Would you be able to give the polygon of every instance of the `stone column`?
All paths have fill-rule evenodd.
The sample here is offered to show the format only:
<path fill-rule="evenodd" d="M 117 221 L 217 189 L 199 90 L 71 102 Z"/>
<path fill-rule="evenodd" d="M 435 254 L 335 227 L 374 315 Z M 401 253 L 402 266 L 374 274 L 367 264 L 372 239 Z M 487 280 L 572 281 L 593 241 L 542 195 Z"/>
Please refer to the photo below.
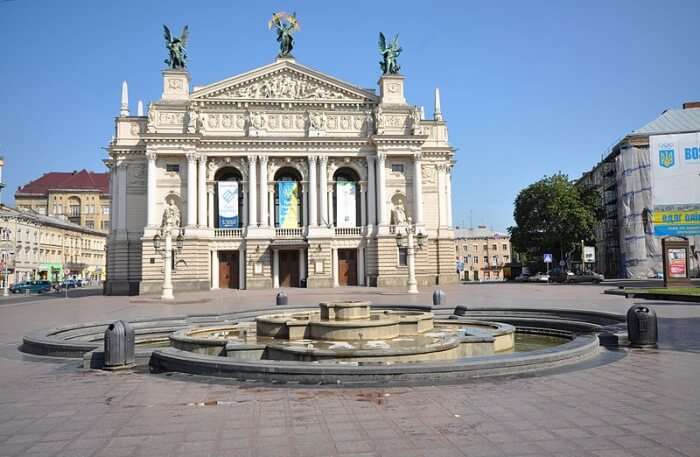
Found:
<path fill-rule="evenodd" d="M 243 188 L 242 182 L 239 187 L 240 197 L 243 199 L 241 211 L 242 213 L 240 216 L 241 220 L 240 227 L 244 227 L 247 226 L 248 216 L 248 194 Z"/>
<path fill-rule="evenodd" d="M 270 185 L 267 189 L 268 201 L 268 215 L 269 213 L 268 225 L 271 227 L 275 227 L 274 195 L 274 185 Z"/>
<path fill-rule="evenodd" d="M 336 226 L 335 215 L 335 205 L 336 203 L 333 197 L 333 192 L 334 182 L 331 182 L 328 186 L 327 192 L 328 210 L 328 220 L 330 225 Z"/>
<path fill-rule="evenodd" d="M 319 182 L 320 204 L 320 225 L 327 226 L 330 222 L 328 215 L 327 171 L 327 156 L 319 156 L 319 173 L 320 177 Z"/>
<path fill-rule="evenodd" d="M 363 227 L 367 225 L 367 204 L 366 197 L 367 199 L 366 184 L 364 183 L 359 184 L 360 190 L 360 226 Z"/>
<path fill-rule="evenodd" d="M 256 180 L 256 156 L 250 156 L 248 159 L 249 168 L 248 175 L 248 227 L 257 227 L 258 224 L 257 219 L 257 209 Z"/>
<path fill-rule="evenodd" d="M 447 220 L 447 227 L 453 227 L 452 209 L 451 186 L 451 166 L 448 166 L 446 172 L 446 194 Z"/>
<path fill-rule="evenodd" d="M 196 225 L 197 219 L 197 202 L 196 191 L 197 193 L 196 184 L 196 153 L 186 153 L 187 165 L 187 226 L 192 226 Z"/>
<path fill-rule="evenodd" d="M 246 269 L 246 255 L 245 250 L 239 248 L 239 289 L 245 289 Z"/>
<path fill-rule="evenodd" d="M 386 205 L 386 172 L 385 167 L 386 153 L 377 153 L 377 188 L 378 224 L 381 225 L 389 225 L 389 220 Z"/>
<path fill-rule="evenodd" d="M 279 286 L 279 250 L 274 248 L 273 253 L 273 262 L 272 266 L 273 284 L 273 288 L 278 290 Z"/>
<path fill-rule="evenodd" d="M 358 285 L 363 286 L 365 285 L 365 276 L 364 253 L 365 249 L 362 246 L 357 249 L 357 271 Z"/>
<path fill-rule="evenodd" d="M 317 156 L 308 156 L 309 166 L 309 187 L 307 192 L 309 221 L 308 226 L 317 226 L 318 224 L 317 210 L 318 206 L 317 195 L 317 180 L 316 182 L 317 174 L 316 166 Z"/>
<path fill-rule="evenodd" d="M 420 226 L 424 224 L 423 213 L 422 183 L 422 158 L 420 152 L 414 155 L 414 165 L 413 188 L 414 203 L 413 214 L 415 224 Z"/>
<path fill-rule="evenodd" d="M 212 282 L 211 289 L 219 289 L 219 270 L 218 251 L 214 250 L 211 253 L 211 274 Z"/>
<path fill-rule="evenodd" d="M 206 168 L 207 156 L 200 153 L 199 162 L 198 182 L 199 210 L 198 225 L 204 228 L 207 224 L 207 205 L 206 182 Z M 212 212 L 213 208 L 211 208 Z"/>
<path fill-rule="evenodd" d="M 339 287 L 338 260 L 338 253 L 337 248 L 333 247 L 332 250 L 332 271 L 333 283 L 333 287 Z"/>
<path fill-rule="evenodd" d="M 303 248 L 299 250 L 299 268 L 300 286 L 301 284 L 301 280 L 305 279 L 306 277 L 306 266 L 305 251 Z"/>
<path fill-rule="evenodd" d="M 375 157 L 371 156 L 367 156 L 368 180 L 368 193 L 367 198 L 368 212 L 367 225 L 376 225 L 376 189 L 375 166 Z"/>
<path fill-rule="evenodd" d="M 127 163 L 122 159 L 118 161 L 117 175 L 118 187 L 118 214 L 117 229 L 123 232 L 127 232 L 126 208 L 127 190 Z"/>
<path fill-rule="evenodd" d="M 118 205 L 116 196 L 120 195 L 119 194 L 118 181 L 118 167 L 116 159 L 111 165 L 110 176 L 110 187 L 113 197 L 110 202 L 110 226 L 112 233 L 118 229 Z"/>
<path fill-rule="evenodd" d="M 158 218 L 156 212 L 156 153 L 152 152 L 146 152 L 147 164 L 147 226 L 154 227 L 158 225 Z"/>
<path fill-rule="evenodd" d="M 439 224 L 440 227 L 445 227 L 447 218 L 446 216 L 445 193 L 445 167 L 442 163 L 438 165 L 436 165 L 437 169 L 438 208 Z"/>
<path fill-rule="evenodd" d="M 214 190 L 213 186 L 207 189 L 208 205 L 208 224 L 207 224 L 209 228 L 215 228 L 214 199 Z"/>
<path fill-rule="evenodd" d="M 260 174 L 259 190 L 260 194 L 259 198 L 260 200 L 260 226 L 266 226 L 269 224 L 268 204 L 268 189 L 267 166 L 268 160 L 267 156 L 259 156 Z"/>
<path fill-rule="evenodd" d="M 310 225 L 309 220 L 309 214 L 308 191 L 308 183 L 301 183 L 302 189 L 302 226 L 305 227 Z"/>

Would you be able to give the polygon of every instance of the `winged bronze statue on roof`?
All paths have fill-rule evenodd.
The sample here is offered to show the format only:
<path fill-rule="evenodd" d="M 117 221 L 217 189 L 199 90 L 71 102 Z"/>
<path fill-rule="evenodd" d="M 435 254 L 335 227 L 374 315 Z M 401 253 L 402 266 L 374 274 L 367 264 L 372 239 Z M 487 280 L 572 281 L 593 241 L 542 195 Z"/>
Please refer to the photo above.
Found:
<path fill-rule="evenodd" d="M 398 57 L 402 51 L 398 41 L 398 33 L 391 42 L 391 43 L 387 45 L 387 41 L 383 33 L 379 32 L 379 50 L 383 60 L 379 62 L 383 74 L 398 74 L 400 67 L 397 61 Z"/>
<path fill-rule="evenodd" d="M 170 69 L 174 69 L 181 70 L 185 69 L 187 56 L 186 53 L 186 48 L 188 36 L 188 26 L 185 25 L 180 36 L 178 37 L 173 37 L 168 27 L 164 24 L 164 35 L 166 46 L 169 52 L 169 58 L 163 62 L 168 65 Z"/>
<path fill-rule="evenodd" d="M 300 29 L 300 24 L 296 17 L 296 13 L 289 14 L 285 12 L 274 13 L 268 24 L 269 29 L 275 29 L 277 33 L 277 40 L 280 44 L 280 52 L 277 57 L 292 57 L 291 52 L 293 48 L 294 42 L 293 34 Z"/>

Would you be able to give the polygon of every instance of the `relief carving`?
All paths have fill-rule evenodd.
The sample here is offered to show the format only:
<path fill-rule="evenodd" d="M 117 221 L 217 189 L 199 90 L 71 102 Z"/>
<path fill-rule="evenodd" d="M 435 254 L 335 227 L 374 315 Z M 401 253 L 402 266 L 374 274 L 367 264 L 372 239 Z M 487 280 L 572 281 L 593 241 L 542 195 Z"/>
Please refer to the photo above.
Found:
<path fill-rule="evenodd" d="M 262 99 L 322 100 L 332 100 L 351 99 L 348 96 L 325 84 L 302 77 L 298 75 L 288 72 L 270 76 L 262 80 L 250 83 L 245 83 L 237 87 L 231 89 L 224 93 L 225 98 Z"/>

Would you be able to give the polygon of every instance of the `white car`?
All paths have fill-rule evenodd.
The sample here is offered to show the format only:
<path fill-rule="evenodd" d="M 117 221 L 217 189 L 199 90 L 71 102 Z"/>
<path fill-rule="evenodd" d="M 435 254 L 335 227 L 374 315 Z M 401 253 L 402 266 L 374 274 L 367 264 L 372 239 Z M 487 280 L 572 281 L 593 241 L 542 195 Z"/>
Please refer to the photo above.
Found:
<path fill-rule="evenodd" d="M 528 281 L 535 282 L 541 282 L 548 283 L 549 281 L 549 275 L 547 274 L 542 273 L 538 273 L 535 275 L 530 277 Z"/>

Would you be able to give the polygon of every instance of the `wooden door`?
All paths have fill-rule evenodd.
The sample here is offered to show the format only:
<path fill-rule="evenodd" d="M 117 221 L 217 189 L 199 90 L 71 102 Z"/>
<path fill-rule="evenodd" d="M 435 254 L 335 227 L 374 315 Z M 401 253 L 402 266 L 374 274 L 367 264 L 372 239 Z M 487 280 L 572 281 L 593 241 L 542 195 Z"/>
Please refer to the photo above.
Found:
<path fill-rule="evenodd" d="M 338 249 L 338 276 L 339 284 L 345 286 L 353 286 L 357 285 L 357 250 L 353 249 Z"/>
<path fill-rule="evenodd" d="M 280 287 L 299 287 L 299 251 L 288 251 L 280 250 L 278 255 L 279 275 L 279 281 Z"/>
<path fill-rule="evenodd" d="M 219 288 L 230 288 L 239 289 L 239 262 L 238 251 L 221 251 L 219 254 Z"/>

